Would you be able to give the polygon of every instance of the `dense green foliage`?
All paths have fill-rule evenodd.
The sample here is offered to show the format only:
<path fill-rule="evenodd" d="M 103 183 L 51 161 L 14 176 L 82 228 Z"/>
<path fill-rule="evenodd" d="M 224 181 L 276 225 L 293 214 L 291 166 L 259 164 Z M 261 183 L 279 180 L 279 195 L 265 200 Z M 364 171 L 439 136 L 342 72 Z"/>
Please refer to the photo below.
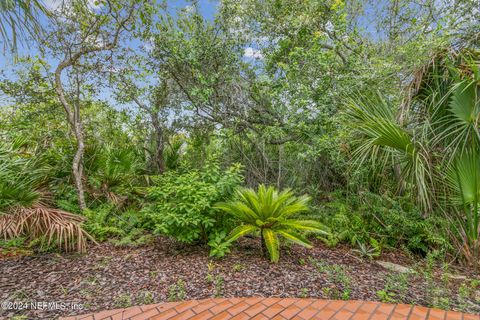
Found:
<path fill-rule="evenodd" d="M 380 250 L 384 248 L 403 248 L 411 252 L 421 255 L 425 255 L 432 250 L 438 250 L 444 253 L 450 249 L 447 236 L 444 232 L 446 225 L 446 220 L 438 217 L 423 218 L 420 211 L 407 200 L 401 198 L 394 200 L 385 195 L 381 196 L 366 192 L 347 199 L 339 193 L 332 195 L 336 200 L 319 206 L 309 218 L 315 218 L 327 225 L 335 232 L 330 235 L 322 238 L 327 244 L 333 246 L 341 242 L 345 242 L 355 247 L 365 245 L 371 249 Z"/>
<path fill-rule="evenodd" d="M 207 242 L 208 238 L 215 232 L 223 231 L 227 226 L 226 220 L 213 206 L 216 202 L 227 199 L 233 192 L 234 188 L 239 185 L 242 179 L 239 164 L 223 170 L 213 161 L 201 170 L 190 170 L 185 173 L 169 172 L 157 177 L 153 177 L 153 186 L 147 187 L 147 198 L 152 204 L 146 207 L 144 211 L 149 217 L 153 225 L 152 229 L 157 233 L 170 235 L 181 241 L 188 243 L 199 241 Z"/>
<path fill-rule="evenodd" d="M 376 96 L 363 96 L 351 101 L 347 106 L 347 111 L 358 137 L 358 142 L 354 154 L 360 165 L 366 161 L 372 161 L 377 164 L 379 170 L 385 170 L 387 166 L 397 166 L 400 172 L 397 176 L 401 189 L 409 189 L 416 195 L 418 205 L 427 212 L 434 210 L 434 206 L 445 213 L 456 229 L 457 239 L 454 243 L 470 263 L 475 263 L 479 256 L 480 222 L 478 212 L 480 165 L 478 158 L 480 143 L 478 121 L 480 113 L 480 78 L 479 74 L 480 54 L 476 51 L 465 51 L 460 53 L 444 52 L 435 57 L 433 62 L 426 66 L 425 72 L 417 76 L 411 104 L 402 109 L 391 103 L 386 97 Z"/>
<path fill-rule="evenodd" d="M 0 212 L 5 213 L 17 207 L 28 207 L 36 203 L 40 197 L 39 189 L 45 179 L 48 168 L 42 160 L 37 158 L 28 150 L 22 150 L 22 143 L 18 141 L 10 144 L 4 143 L 0 144 Z"/>
<path fill-rule="evenodd" d="M 84 252 L 86 248 L 86 239 L 91 237 L 80 227 L 85 218 L 64 211 L 49 207 L 51 200 L 44 189 L 50 178 L 48 172 L 50 168 L 44 157 L 35 157 L 35 150 L 31 150 L 23 141 L 15 141 L 9 144 L 4 143 L 0 144 L 0 239 L 13 239 L 22 237 L 36 243 L 42 248 L 56 246 L 67 251 L 75 251 Z"/>

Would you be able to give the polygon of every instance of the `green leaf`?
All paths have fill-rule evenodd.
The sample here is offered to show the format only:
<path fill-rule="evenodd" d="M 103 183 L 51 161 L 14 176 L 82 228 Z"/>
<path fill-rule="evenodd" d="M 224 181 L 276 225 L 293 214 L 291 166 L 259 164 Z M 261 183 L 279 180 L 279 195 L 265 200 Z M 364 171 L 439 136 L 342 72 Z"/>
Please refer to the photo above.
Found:
<path fill-rule="evenodd" d="M 287 227 L 293 229 L 304 230 L 313 232 L 326 235 L 329 234 L 328 229 L 326 226 L 321 223 L 317 221 L 311 220 L 289 220 L 279 223 L 280 228 L 281 227 Z"/>
<path fill-rule="evenodd" d="M 245 235 L 253 232 L 258 229 L 256 226 L 250 225 L 241 225 L 243 226 L 239 226 L 234 229 L 227 238 L 226 241 L 232 242 Z"/>
<path fill-rule="evenodd" d="M 269 253 L 271 262 L 275 262 L 274 263 L 278 262 L 279 258 L 279 241 L 277 236 L 273 230 L 269 229 L 263 229 L 263 236 L 266 247 Z"/>
<path fill-rule="evenodd" d="M 452 189 L 454 193 L 452 200 L 457 204 L 473 204 L 480 199 L 480 159 L 471 150 L 457 157 L 447 171 L 447 180 L 451 189 Z"/>
<path fill-rule="evenodd" d="M 281 235 L 285 238 L 295 243 L 303 246 L 308 248 L 312 248 L 312 246 L 310 242 L 304 237 L 299 234 L 295 233 L 291 231 L 283 230 L 276 230 L 277 233 Z"/>

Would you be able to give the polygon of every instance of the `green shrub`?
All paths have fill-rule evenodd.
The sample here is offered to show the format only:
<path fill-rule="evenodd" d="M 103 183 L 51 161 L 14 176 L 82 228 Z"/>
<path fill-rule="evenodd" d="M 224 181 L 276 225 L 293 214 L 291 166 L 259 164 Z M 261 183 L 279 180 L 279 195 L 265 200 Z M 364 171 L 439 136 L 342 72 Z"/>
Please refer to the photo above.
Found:
<path fill-rule="evenodd" d="M 22 140 L 15 141 L 8 143 L 3 143 L 0 139 L 0 214 L 10 213 L 19 207 L 30 207 L 36 204 L 41 196 L 41 194 L 39 190 L 48 178 L 49 166 L 45 163 L 44 159 L 36 155 L 36 150 L 32 148 L 27 148 L 26 142 Z"/>
<path fill-rule="evenodd" d="M 226 254 L 230 253 L 230 249 L 231 243 L 227 241 L 226 240 L 227 236 L 227 232 L 225 231 L 221 231 L 219 232 L 215 232 L 211 234 L 209 238 L 208 245 L 210 248 L 210 256 L 213 257 L 221 258 L 222 257 Z"/>
<path fill-rule="evenodd" d="M 92 199 L 109 202 L 119 206 L 124 205 L 132 195 L 133 187 L 138 184 L 139 177 L 142 172 L 143 161 L 134 148 L 130 146 L 118 146 L 111 144 L 93 144 L 86 149 L 85 164 L 86 174 L 89 178 L 87 183 L 90 188 L 90 195 Z"/>
<path fill-rule="evenodd" d="M 86 216 L 85 229 L 98 241 L 103 241 L 110 240 L 115 244 L 119 245 L 136 244 L 141 244 L 145 243 L 144 238 L 146 232 L 142 231 L 145 218 L 138 210 L 131 209 L 123 211 L 119 211 L 113 204 L 109 203 L 98 206 L 98 208 L 85 210 L 83 214 Z"/>
<path fill-rule="evenodd" d="M 335 194 L 336 200 L 317 208 L 317 214 L 316 218 L 332 229 L 332 235 L 323 239 L 330 245 L 335 245 L 339 242 L 344 242 L 357 247 L 359 242 L 364 245 L 371 244 L 373 239 L 382 247 L 403 247 L 416 254 L 425 255 L 431 250 L 440 249 L 444 251 L 449 249 L 448 238 L 444 232 L 445 220 L 433 215 L 424 219 L 418 210 L 407 202 L 402 204 L 401 199 L 394 200 L 387 197 L 368 193 L 362 193 L 357 196 L 350 196 L 348 200 L 340 194 Z"/>
<path fill-rule="evenodd" d="M 147 188 L 147 199 L 152 202 L 144 210 L 150 221 L 149 227 L 157 233 L 169 235 L 184 243 L 192 243 L 200 240 L 206 243 L 210 234 L 225 229 L 228 224 L 228 219 L 222 214 L 213 208 L 213 205 L 219 201 L 226 200 L 242 180 L 240 165 L 236 164 L 223 171 L 217 163 L 213 162 L 201 170 L 192 170 L 185 173 L 170 171 L 162 175 L 153 178 L 155 186 Z"/>

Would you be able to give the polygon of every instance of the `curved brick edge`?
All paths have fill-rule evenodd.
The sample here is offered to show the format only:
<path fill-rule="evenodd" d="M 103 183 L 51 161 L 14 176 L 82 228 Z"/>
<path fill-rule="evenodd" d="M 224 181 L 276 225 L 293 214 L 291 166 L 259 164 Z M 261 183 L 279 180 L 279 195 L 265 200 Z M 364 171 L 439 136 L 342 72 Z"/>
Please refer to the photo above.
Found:
<path fill-rule="evenodd" d="M 312 299 L 282 298 L 222 298 L 220 299 L 210 299 L 163 303 L 119 309 L 102 311 L 102 312 L 71 317 L 59 318 L 65 320 L 116 320 L 120 319 L 143 320 L 147 319 L 160 320 L 173 319 L 192 320 L 209 319 L 213 320 L 228 319 L 291 319 L 308 320 L 313 319 L 358 320 L 397 319 L 420 320 L 480 320 L 480 315 L 475 315 L 416 306 L 401 304 L 390 304 L 368 301 L 347 301 Z"/>

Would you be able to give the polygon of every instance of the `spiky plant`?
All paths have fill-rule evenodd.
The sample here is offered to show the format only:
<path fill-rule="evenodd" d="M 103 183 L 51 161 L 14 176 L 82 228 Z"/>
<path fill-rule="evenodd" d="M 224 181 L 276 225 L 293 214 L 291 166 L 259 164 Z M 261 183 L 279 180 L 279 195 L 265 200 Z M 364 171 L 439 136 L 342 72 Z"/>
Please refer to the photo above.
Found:
<path fill-rule="evenodd" d="M 85 165 L 89 178 L 89 186 L 93 189 L 91 193 L 95 196 L 100 196 L 104 197 L 114 204 L 121 205 L 126 199 L 128 194 L 134 185 L 142 164 L 141 160 L 134 149 L 126 147 L 119 147 L 112 144 L 105 144 L 87 148 Z"/>
<path fill-rule="evenodd" d="M 310 199 L 307 195 L 296 197 L 291 190 L 288 189 L 280 192 L 272 186 L 268 187 L 260 185 L 257 193 L 254 189 L 244 188 L 238 189 L 236 192 L 237 199 L 233 201 L 219 203 L 214 207 L 230 214 L 242 224 L 235 228 L 226 240 L 232 242 L 245 235 L 259 232 L 261 239 L 262 251 L 266 255 L 268 251 L 271 262 L 278 262 L 280 254 L 280 245 L 279 236 L 300 245 L 311 248 L 312 244 L 299 231 L 308 231 L 318 233 L 327 234 L 326 227 L 317 221 L 309 220 L 300 220 L 295 218 L 295 214 L 309 210 L 308 203 Z"/>
<path fill-rule="evenodd" d="M 447 217 L 450 221 L 455 234 L 452 238 L 456 247 L 466 260 L 468 264 L 476 267 L 480 267 L 480 217 L 479 213 L 480 205 L 480 159 L 478 154 L 473 149 L 459 155 L 449 166 L 447 172 L 447 183 L 449 190 L 449 198 L 453 205 Z"/>
<path fill-rule="evenodd" d="M 455 235 L 453 241 L 468 262 L 476 262 L 480 257 L 479 235 L 478 199 L 480 187 L 478 155 L 480 155 L 480 50 L 469 50 L 461 52 L 443 52 L 433 58 L 431 62 L 417 74 L 411 88 L 412 94 L 403 106 L 399 106 L 379 94 L 368 95 L 364 94 L 353 97 L 345 108 L 356 137 L 355 160 L 360 165 L 369 162 L 385 171 L 397 168 L 399 173 L 399 182 L 417 196 L 418 204 L 427 212 L 437 209 L 444 212 L 447 218 L 452 220 Z"/>
<path fill-rule="evenodd" d="M 175 170 L 179 167 L 182 156 L 182 147 L 183 147 L 185 143 L 182 137 L 181 136 L 177 136 L 172 139 L 172 141 L 167 144 L 167 146 L 164 151 L 164 155 L 166 167 L 171 170 Z"/>
<path fill-rule="evenodd" d="M 81 227 L 82 217 L 60 210 L 49 208 L 44 202 L 46 193 L 42 189 L 47 179 L 48 168 L 43 161 L 25 147 L 23 142 L 19 141 L 10 144 L 0 143 L 0 238 L 6 239 L 25 236 L 31 239 L 42 238 L 45 245 L 56 243 L 59 248 L 68 251 L 75 251 L 84 252 L 86 248 L 86 239 L 90 237 Z"/>

